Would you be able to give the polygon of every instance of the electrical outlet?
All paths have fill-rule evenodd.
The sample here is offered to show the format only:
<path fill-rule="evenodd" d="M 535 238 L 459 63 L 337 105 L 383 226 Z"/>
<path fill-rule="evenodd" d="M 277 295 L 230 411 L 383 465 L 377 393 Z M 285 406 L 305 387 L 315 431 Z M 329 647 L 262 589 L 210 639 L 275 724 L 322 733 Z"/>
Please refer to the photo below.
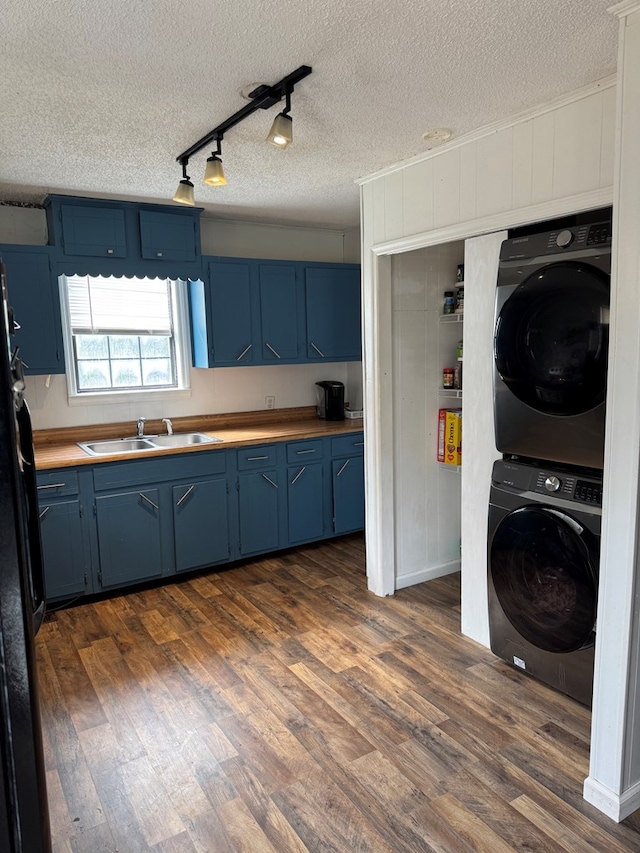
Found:
<path fill-rule="evenodd" d="M 266 409 L 274 409 L 275 407 L 275 396 L 266 396 L 265 399 Z"/>

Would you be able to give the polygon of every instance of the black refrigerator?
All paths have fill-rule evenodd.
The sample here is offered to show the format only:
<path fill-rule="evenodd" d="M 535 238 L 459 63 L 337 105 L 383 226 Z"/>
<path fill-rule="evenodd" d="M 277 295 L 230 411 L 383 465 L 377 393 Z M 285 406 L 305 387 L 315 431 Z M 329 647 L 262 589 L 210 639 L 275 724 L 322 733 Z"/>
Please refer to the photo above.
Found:
<path fill-rule="evenodd" d="M 50 853 L 51 847 L 37 681 L 34 638 L 44 616 L 44 585 L 38 515 L 36 481 L 31 424 L 28 407 L 24 397 L 24 377 L 18 349 L 13 345 L 14 319 L 9 303 L 4 267 L 0 261 L 2 297 L 0 324 L 0 720 L 0 748 L 2 763 L 0 779 L 0 852 L 5 853 Z"/>

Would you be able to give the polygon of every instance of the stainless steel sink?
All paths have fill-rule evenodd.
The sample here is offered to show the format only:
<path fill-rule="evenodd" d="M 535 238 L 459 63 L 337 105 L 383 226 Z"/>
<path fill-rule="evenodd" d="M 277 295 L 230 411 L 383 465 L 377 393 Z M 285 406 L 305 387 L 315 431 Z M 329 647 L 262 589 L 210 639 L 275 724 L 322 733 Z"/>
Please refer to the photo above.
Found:
<path fill-rule="evenodd" d="M 178 448 L 196 445 L 220 442 L 220 439 L 196 432 L 192 433 L 176 433 L 169 435 L 150 436 L 143 438 L 132 438 L 116 439 L 82 443 L 77 445 L 88 454 L 94 456 L 112 455 L 164 448 Z"/>
<path fill-rule="evenodd" d="M 191 433 L 175 433 L 171 435 L 161 435 L 150 437 L 149 441 L 156 446 L 165 448 L 168 447 L 179 447 L 220 442 L 220 439 L 196 432 Z"/>
<path fill-rule="evenodd" d="M 90 455 L 95 456 L 108 455 L 135 452 L 143 450 L 150 450 L 154 449 L 154 445 L 147 439 L 131 438 L 133 439 L 121 439 L 107 440 L 83 443 L 78 443 L 78 446 Z"/>

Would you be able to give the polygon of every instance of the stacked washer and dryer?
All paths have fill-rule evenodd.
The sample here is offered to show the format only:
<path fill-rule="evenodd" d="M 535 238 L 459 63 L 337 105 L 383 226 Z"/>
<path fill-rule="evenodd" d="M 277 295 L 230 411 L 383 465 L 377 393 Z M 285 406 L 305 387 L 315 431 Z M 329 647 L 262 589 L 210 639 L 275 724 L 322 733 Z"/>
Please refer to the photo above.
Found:
<path fill-rule="evenodd" d="M 504 456 L 494 464 L 490 496 L 488 563 L 490 644 L 494 654 L 586 705 L 591 705 L 598 587 L 607 366 L 608 355 L 611 240 L 611 211 L 607 209 L 576 217 L 576 224 L 553 228 L 551 223 L 534 233 L 509 237 L 502 245 L 497 284 L 494 347 L 494 404 L 496 448 Z"/>

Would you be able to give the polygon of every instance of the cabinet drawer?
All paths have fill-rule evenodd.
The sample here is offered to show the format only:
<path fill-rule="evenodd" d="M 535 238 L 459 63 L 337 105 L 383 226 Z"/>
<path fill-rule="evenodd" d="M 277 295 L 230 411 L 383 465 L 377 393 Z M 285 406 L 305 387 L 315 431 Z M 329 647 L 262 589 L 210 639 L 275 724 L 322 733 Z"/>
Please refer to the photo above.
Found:
<path fill-rule="evenodd" d="M 78 475 L 76 469 L 60 469 L 55 471 L 41 472 L 37 473 L 37 487 L 39 500 L 48 500 L 57 497 L 78 494 Z"/>
<path fill-rule="evenodd" d="M 129 486 L 137 487 L 145 484 L 163 482 L 180 479 L 184 480 L 224 473 L 226 469 L 227 455 L 225 451 L 202 451 L 199 452 L 159 458 L 111 464 L 96 465 L 93 470 L 94 488 L 98 491 Z"/>
<path fill-rule="evenodd" d="M 323 455 L 323 444 L 322 439 L 306 440 L 307 441 L 292 442 L 287 444 L 287 462 L 291 463 L 311 461 L 321 459 Z"/>
<path fill-rule="evenodd" d="M 362 454 L 364 451 L 364 435 L 360 432 L 332 438 L 331 443 L 331 452 L 333 457 L 343 455 Z"/>
<path fill-rule="evenodd" d="M 237 450 L 237 462 L 239 470 L 259 469 L 276 465 L 277 457 L 277 448 L 275 444 L 270 445 L 254 446 Z"/>

